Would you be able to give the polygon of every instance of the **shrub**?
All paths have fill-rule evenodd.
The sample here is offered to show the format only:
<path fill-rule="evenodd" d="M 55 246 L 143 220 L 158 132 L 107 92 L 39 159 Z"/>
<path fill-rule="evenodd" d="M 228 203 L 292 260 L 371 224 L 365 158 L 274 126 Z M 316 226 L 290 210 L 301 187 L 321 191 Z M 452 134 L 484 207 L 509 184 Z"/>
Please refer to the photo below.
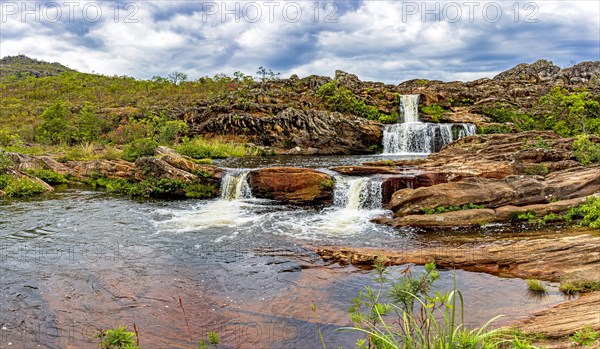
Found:
<path fill-rule="evenodd" d="M 524 168 L 523 173 L 523 174 L 528 175 L 532 175 L 543 176 L 548 175 L 549 171 L 548 167 L 544 164 L 536 163 Z"/>
<path fill-rule="evenodd" d="M 588 135 L 581 135 L 576 137 L 576 139 L 573 143 L 573 149 L 575 158 L 583 165 L 587 165 L 592 163 L 596 163 L 600 162 L 600 143 L 592 143 Z"/>
<path fill-rule="evenodd" d="M 438 207 L 430 209 L 424 209 L 421 211 L 425 214 L 437 214 L 455 211 L 474 209 L 482 209 L 486 207 L 483 205 L 479 205 L 471 203 L 460 206 Z"/>
<path fill-rule="evenodd" d="M 180 136 L 187 133 L 189 129 L 189 127 L 185 122 L 177 120 L 173 120 L 167 121 L 160 127 L 160 132 L 158 135 L 158 141 L 163 144 L 170 144 L 176 141 L 178 138 Z"/>
<path fill-rule="evenodd" d="M 482 134 L 507 134 L 512 132 L 512 128 L 507 125 L 499 124 L 495 124 L 497 125 L 491 125 L 479 128 L 479 133 Z"/>
<path fill-rule="evenodd" d="M 570 339 L 573 343 L 579 346 L 590 346 L 600 337 L 600 333 L 593 330 L 591 326 L 586 325 L 583 329 L 579 330 L 572 335 Z"/>
<path fill-rule="evenodd" d="M 20 138 L 17 134 L 13 134 L 9 131 L 4 129 L 0 129 L 0 146 L 6 147 L 7 146 L 19 143 L 21 142 Z"/>
<path fill-rule="evenodd" d="M 575 218 L 582 218 L 581 224 L 593 228 L 600 229 L 600 198 L 588 198 L 586 203 L 571 209 L 567 212 L 566 217 L 567 221 L 570 221 Z"/>
<path fill-rule="evenodd" d="M 439 117 L 441 117 L 445 112 L 445 111 L 440 105 L 436 104 L 433 104 L 429 106 L 422 106 L 419 108 L 422 113 L 426 114 L 431 116 L 433 121 L 435 122 L 439 122 Z"/>
<path fill-rule="evenodd" d="M 67 180 L 63 175 L 50 170 L 40 169 L 35 169 L 37 170 L 32 170 L 26 171 L 30 174 L 40 179 L 49 184 L 63 184 L 67 182 Z"/>
<path fill-rule="evenodd" d="M 99 347 L 102 349 L 141 349 L 137 344 L 137 337 L 135 333 L 127 331 L 127 327 L 123 326 L 119 326 L 118 328 L 101 331 L 93 337 L 95 337 L 100 339 Z"/>
<path fill-rule="evenodd" d="M 388 115 L 380 113 L 376 107 L 367 104 L 361 99 L 357 97 L 346 87 L 339 85 L 337 81 L 331 81 L 320 86 L 317 92 L 317 96 L 323 99 L 330 110 L 345 113 L 350 113 L 365 118 L 373 120 L 380 120 L 383 122 L 391 121 Z"/>
<path fill-rule="evenodd" d="M 539 99 L 539 104 L 544 110 L 543 120 L 544 128 L 553 130 L 557 133 L 563 136 L 572 136 L 584 133 L 596 133 L 600 132 L 600 124 L 597 119 L 600 114 L 600 107 L 594 96 L 585 90 L 570 92 L 563 88 L 555 87 L 547 94 Z"/>
<path fill-rule="evenodd" d="M 13 162 L 11 157 L 2 149 L 0 149 L 0 173 L 4 172 L 5 171 L 13 166 Z"/>
<path fill-rule="evenodd" d="M 156 150 L 159 146 L 157 142 L 150 138 L 143 138 L 135 140 L 129 144 L 123 149 L 122 158 L 127 161 L 134 161 L 142 157 L 149 156 L 153 156 Z"/>
<path fill-rule="evenodd" d="M 219 189 L 215 185 L 209 184 L 204 184 L 197 183 L 193 184 L 185 186 L 185 196 L 189 198 L 204 199 L 213 198 L 219 195 Z"/>
<path fill-rule="evenodd" d="M 570 280 L 562 280 L 558 290 L 568 295 L 574 295 L 578 293 L 585 293 L 589 292 L 600 291 L 600 282 L 596 281 L 586 280 L 582 281 Z"/>
<path fill-rule="evenodd" d="M 31 196 L 43 193 L 47 190 L 45 186 L 40 183 L 33 180 L 27 177 L 15 178 L 17 177 L 7 176 L 4 180 L 4 195 L 8 197 L 24 197 Z"/>
<path fill-rule="evenodd" d="M 37 131 L 38 138 L 42 143 L 55 144 L 63 143 L 72 144 L 73 141 L 71 131 L 72 133 L 72 128 L 71 123 L 74 118 L 72 111 L 72 105 L 69 103 L 58 99 L 54 104 L 47 108 L 41 115 L 42 122 Z"/>

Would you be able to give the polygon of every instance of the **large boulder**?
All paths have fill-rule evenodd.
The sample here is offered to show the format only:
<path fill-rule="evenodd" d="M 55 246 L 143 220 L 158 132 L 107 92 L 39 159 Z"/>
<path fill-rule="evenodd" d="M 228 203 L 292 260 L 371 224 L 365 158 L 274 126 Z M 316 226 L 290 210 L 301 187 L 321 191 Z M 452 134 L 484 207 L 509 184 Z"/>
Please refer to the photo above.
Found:
<path fill-rule="evenodd" d="M 94 160 L 90 161 L 70 161 L 64 164 L 70 169 L 69 174 L 78 180 L 87 179 L 97 176 L 105 177 L 111 179 L 126 179 L 135 178 L 137 170 L 133 163 L 122 160 Z"/>
<path fill-rule="evenodd" d="M 419 213 L 426 209 L 432 209 L 438 207 L 460 206 L 471 203 L 484 205 L 489 208 L 495 208 L 507 205 L 520 206 L 547 203 L 551 201 L 569 199 L 587 196 L 600 191 L 600 166 L 571 169 L 550 174 L 545 180 L 539 176 L 509 176 L 501 180 L 476 177 L 469 177 L 457 182 L 444 183 L 415 189 L 402 189 L 393 194 L 389 206 L 397 216 Z"/>
<path fill-rule="evenodd" d="M 249 174 L 249 183 L 254 197 L 276 200 L 283 203 L 302 205 L 309 204 L 321 204 L 332 201 L 333 195 L 334 179 L 329 175 L 325 173 L 310 169 L 300 168 L 266 168 L 251 171 Z"/>

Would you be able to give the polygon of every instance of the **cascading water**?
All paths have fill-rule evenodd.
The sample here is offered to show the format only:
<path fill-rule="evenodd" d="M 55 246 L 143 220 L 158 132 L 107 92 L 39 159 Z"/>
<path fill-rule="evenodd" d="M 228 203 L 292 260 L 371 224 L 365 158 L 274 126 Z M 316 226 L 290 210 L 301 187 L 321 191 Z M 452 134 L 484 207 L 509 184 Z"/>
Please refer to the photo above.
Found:
<path fill-rule="evenodd" d="M 336 176 L 336 185 L 334 189 L 334 204 L 336 207 L 350 209 L 365 209 L 369 210 L 381 209 L 382 205 L 382 179 L 375 177 L 369 178 L 365 177 L 349 179 L 341 176 Z"/>
<path fill-rule="evenodd" d="M 472 124 L 432 123 L 423 123 L 418 120 L 418 105 L 419 95 L 400 95 L 400 114 L 404 123 L 400 123 L 384 126 L 383 142 L 384 154 L 404 154 L 409 153 L 428 154 L 439 150 L 447 144 L 466 136 L 472 135 L 476 133 L 476 127 Z"/>
<path fill-rule="evenodd" d="M 249 171 L 244 169 L 233 169 L 227 171 L 222 179 L 221 184 L 221 199 L 230 201 L 233 200 L 239 200 L 248 199 L 252 198 L 252 194 L 251 189 L 248 183 L 248 177 Z"/>

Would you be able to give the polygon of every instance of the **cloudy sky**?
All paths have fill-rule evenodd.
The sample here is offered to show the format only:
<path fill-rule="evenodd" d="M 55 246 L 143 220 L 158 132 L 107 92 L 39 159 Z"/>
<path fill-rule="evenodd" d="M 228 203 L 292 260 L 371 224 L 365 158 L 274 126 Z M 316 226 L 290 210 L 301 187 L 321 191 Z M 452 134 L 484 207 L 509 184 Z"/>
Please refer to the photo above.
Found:
<path fill-rule="evenodd" d="M 82 1 L 70 0 L 50 2 L 0 0 L 0 56 L 22 54 L 49 61 L 57 61 L 80 71 L 133 76 L 142 79 L 177 71 L 185 72 L 191 79 L 238 71 L 254 75 L 260 65 L 286 76 L 294 73 L 303 76 L 314 74 L 333 76 L 336 69 L 356 73 L 361 79 L 396 83 L 413 78 L 452 80 L 469 80 L 492 76 L 517 64 L 546 58 L 563 67 L 585 60 L 600 60 L 600 1 L 423 1 L 342 0 L 338 1 L 234 1 Z"/>

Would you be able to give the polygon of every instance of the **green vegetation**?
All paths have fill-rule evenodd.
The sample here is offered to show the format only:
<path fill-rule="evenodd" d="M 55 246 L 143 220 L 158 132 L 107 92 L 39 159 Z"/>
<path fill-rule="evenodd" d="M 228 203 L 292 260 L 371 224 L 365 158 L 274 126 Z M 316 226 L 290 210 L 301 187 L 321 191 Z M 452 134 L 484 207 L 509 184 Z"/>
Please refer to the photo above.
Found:
<path fill-rule="evenodd" d="M 600 197 L 596 198 L 590 198 L 583 204 L 568 211 L 566 215 L 566 220 L 569 221 L 573 220 L 575 218 L 582 218 L 580 225 L 587 226 L 593 228 L 600 229 Z"/>
<path fill-rule="evenodd" d="M 478 132 L 478 133 L 483 134 L 507 134 L 512 132 L 512 128 L 510 126 L 503 124 L 493 124 L 495 125 L 491 125 L 483 127 L 479 127 Z"/>
<path fill-rule="evenodd" d="M 38 178 L 49 184 L 54 185 L 67 183 L 67 179 L 63 175 L 50 170 L 40 169 L 32 169 L 32 170 L 25 171 L 33 176 Z"/>
<path fill-rule="evenodd" d="M 136 333 L 128 331 L 127 327 L 123 326 L 119 326 L 118 328 L 101 331 L 94 337 L 100 339 L 99 348 L 104 349 L 140 349 Z"/>
<path fill-rule="evenodd" d="M 552 149 L 552 146 L 547 143 L 542 137 L 538 136 L 532 141 L 534 142 L 526 142 L 528 143 L 521 148 L 524 149 L 528 149 L 532 148 L 539 149 Z"/>
<path fill-rule="evenodd" d="M 220 337 L 217 332 L 212 331 L 208 333 L 207 338 L 206 340 L 199 340 L 198 345 L 198 349 L 208 349 L 208 345 L 214 346 L 214 348 L 218 348 L 217 347 L 220 342 Z"/>
<path fill-rule="evenodd" d="M 46 187 L 42 184 L 34 180 L 27 177 L 18 177 L 5 174 L 0 174 L 0 191 L 4 191 L 4 196 L 13 198 L 20 197 L 25 197 L 37 195 L 43 193 L 47 191 Z"/>
<path fill-rule="evenodd" d="M 419 108 L 421 112 L 430 116 L 431 116 L 433 122 L 440 122 L 439 118 L 447 111 L 441 107 L 441 106 L 437 104 L 433 104 L 429 106 L 420 106 Z"/>
<path fill-rule="evenodd" d="M 572 335 L 570 339 L 573 343 L 579 347 L 590 347 L 593 343 L 597 341 L 600 336 L 600 332 L 594 331 L 592 327 L 587 324 L 583 329 L 579 330 Z"/>
<path fill-rule="evenodd" d="M 537 218 L 535 214 L 536 213 L 534 213 L 530 211 L 526 211 L 528 212 L 517 214 L 515 218 L 512 220 L 521 221 L 526 221 L 531 223 L 535 223 Z"/>
<path fill-rule="evenodd" d="M 460 206 L 438 207 L 430 209 L 424 209 L 421 211 L 425 214 L 437 214 L 455 211 L 474 209 L 482 209 L 486 207 L 483 205 L 479 205 L 471 203 L 468 204 Z"/>
<path fill-rule="evenodd" d="M 545 294 L 547 293 L 547 289 L 541 281 L 532 279 L 527 279 L 526 282 L 528 289 L 532 292 L 541 294 Z"/>
<path fill-rule="evenodd" d="M 523 174 L 528 175 L 546 176 L 549 172 L 548 168 L 545 164 L 541 163 L 535 163 L 528 166 L 523 169 Z"/>
<path fill-rule="evenodd" d="M 571 280 L 567 279 L 560 282 L 559 291 L 560 291 L 568 295 L 574 295 L 580 293 L 585 293 L 589 292 L 600 291 L 600 281 L 584 280 Z"/>
<path fill-rule="evenodd" d="M 328 180 L 321 181 L 319 184 L 320 189 L 325 190 L 333 190 L 335 186 L 335 180 L 331 179 L 326 179 Z"/>
<path fill-rule="evenodd" d="M 218 188 L 213 184 L 196 183 L 188 184 L 181 182 L 183 181 L 164 178 L 160 179 L 152 178 L 148 178 L 138 182 L 129 181 L 121 179 L 110 179 L 102 177 L 95 177 L 87 183 L 95 187 L 105 188 L 109 192 L 126 195 L 134 197 L 149 198 L 161 198 L 173 196 L 179 196 L 193 198 L 212 198 L 218 196 L 219 192 Z"/>
<path fill-rule="evenodd" d="M 330 110 L 357 115 L 357 116 L 372 120 L 377 120 L 381 122 L 396 122 L 395 118 L 391 119 L 389 115 L 380 113 L 376 107 L 371 105 L 366 104 L 363 100 L 357 97 L 347 88 L 339 84 L 335 81 L 331 81 L 320 86 L 317 92 L 317 96 L 323 99 L 326 105 Z"/>
<path fill-rule="evenodd" d="M 134 161 L 139 158 L 143 157 L 154 156 L 155 152 L 159 145 L 156 141 L 150 138 L 142 138 L 135 140 L 129 144 L 123 149 L 122 158 L 127 161 Z"/>
<path fill-rule="evenodd" d="M 188 156 L 194 159 L 214 159 L 232 157 L 238 157 L 264 155 L 269 155 L 264 153 L 263 153 L 257 148 L 242 144 L 227 142 L 217 139 L 206 140 L 202 137 L 196 137 L 190 140 L 184 138 L 182 144 L 175 147 L 175 150 L 181 154 Z"/>
<path fill-rule="evenodd" d="M 402 272 L 403 276 L 396 282 L 389 281 L 385 265 L 385 260 L 378 256 L 374 266 L 376 287 L 366 286 L 352 302 L 349 313 L 353 327 L 346 330 L 362 333 L 363 337 L 356 342 L 356 349 L 413 349 L 484 348 L 488 349 L 509 348 L 533 348 L 529 338 L 515 331 L 496 329 L 490 329 L 490 325 L 496 318 L 489 321 L 479 328 L 467 328 L 464 315 L 464 300 L 461 292 L 455 289 L 444 294 L 432 291 L 432 286 L 439 276 L 434 263 L 426 263 L 424 272 L 419 275 L 413 275 L 408 267 Z M 311 305 L 311 309 L 316 312 L 316 306 Z"/>
<path fill-rule="evenodd" d="M 593 143 L 590 139 L 589 135 L 578 135 L 576 139 L 573 144 L 573 149 L 575 157 L 582 165 L 586 165 L 600 162 L 600 143 Z"/>

